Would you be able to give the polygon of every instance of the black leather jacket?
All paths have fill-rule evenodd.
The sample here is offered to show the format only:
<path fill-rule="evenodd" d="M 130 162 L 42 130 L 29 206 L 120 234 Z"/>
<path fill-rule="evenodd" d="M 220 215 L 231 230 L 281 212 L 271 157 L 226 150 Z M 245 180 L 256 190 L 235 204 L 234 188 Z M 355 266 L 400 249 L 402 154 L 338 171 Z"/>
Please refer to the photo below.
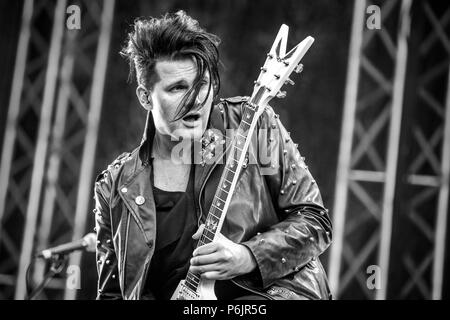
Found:
<path fill-rule="evenodd" d="M 232 241 L 245 245 L 250 249 L 257 261 L 258 271 L 233 279 L 237 284 L 269 298 L 278 299 L 327 299 L 331 297 L 325 272 L 318 257 L 330 245 L 332 228 L 328 212 L 323 206 L 319 189 L 294 143 L 272 109 L 268 107 L 260 117 L 255 133 L 260 141 L 266 143 L 272 159 L 279 165 L 272 168 L 273 162 L 266 166 L 260 163 L 250 163 L 243 168 L 226 216 L 221 232 Z M 149 111 L 144 137 L 140 146 L 132 152 L 123 154 L 98 176 L 95 184 L 97 248 L 98 299 L 140 299 L 151 298 L 142 295 L 148 269 L 154 251 L 156 216 L 150 175 L 152 170 L 149 159 L 154 132 L 153 119 Z M 223 170 L 223 163 L 197 165 L 194 186 L 198 218 L 208 212 Z M 223 100 L 212 109 L 208 128 L 216 128 L 225 134 L 225 129 L 238 127 L 241 119 L 242 106 L 246 98 L 237 97 Z"/>

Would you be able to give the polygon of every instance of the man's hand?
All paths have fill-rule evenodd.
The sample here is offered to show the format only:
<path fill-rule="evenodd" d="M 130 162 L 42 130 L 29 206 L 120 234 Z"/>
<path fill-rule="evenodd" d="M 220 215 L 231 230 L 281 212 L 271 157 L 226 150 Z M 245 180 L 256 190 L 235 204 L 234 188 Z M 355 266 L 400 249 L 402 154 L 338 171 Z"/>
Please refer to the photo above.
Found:
<path fill-rule="evenodd" d="M 199 274 L 203 279 L 218 280 L 227 280 L 253 271 L 257 266 L 255 258 L 249 249 L 243 245 L 235 243 L 219 233 L 218 239 L 215 242 L 207 244 L 197 248 L 193 253 L 193 257 L 190 262 L 191 264 L 190 271 L 195 274 Z M 199 239 L 204 229 L 203 223 L 193 236 L 193 239 Z"/>

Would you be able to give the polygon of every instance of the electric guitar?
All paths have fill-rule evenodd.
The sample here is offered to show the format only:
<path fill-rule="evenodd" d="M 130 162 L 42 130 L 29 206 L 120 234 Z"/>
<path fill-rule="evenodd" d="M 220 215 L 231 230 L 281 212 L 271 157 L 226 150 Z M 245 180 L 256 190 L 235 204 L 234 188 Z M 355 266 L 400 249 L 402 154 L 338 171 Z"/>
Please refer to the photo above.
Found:
<path fill-rule="evenodd" d="M 298 73 L 302 72 L 303 65 L 299 63 L 314 42 L 314 38 L 309 36 L 287 53 L 286 48 L 289 28 L 284 23 L 280 29 L 262 68 L 258 78 L 255 82 L 253 92 L 251 97 L 244 107 L 241 121 L 239 127 L 230 147 L 230 152 L 216 192 L 212 204 L 205 221 L 205 227 L 196 247 L 215 241 L 222 227 L 228 207 L 235 189 L 240 172 L 255 128 L 258 120 L 272 98 L 284 98 L 287 92 L 279 90 L 285 84 L 295 85 L 289 77 L 293 71 Z M 188 272 L 186 278 L 180 282 L 172 296 L 172 300 L 217 300 L 214 289 L 215 281 L 202 279 L 199 275 Z"/>

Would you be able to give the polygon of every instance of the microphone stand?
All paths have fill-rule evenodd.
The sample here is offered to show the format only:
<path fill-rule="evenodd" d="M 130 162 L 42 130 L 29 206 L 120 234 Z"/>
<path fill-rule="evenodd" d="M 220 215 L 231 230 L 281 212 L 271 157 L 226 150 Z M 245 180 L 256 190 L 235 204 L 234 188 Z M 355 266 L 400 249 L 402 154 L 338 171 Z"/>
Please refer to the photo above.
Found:
<path fill-rule="evenodd" d="M 44 276 L 40 284 L 28 295 L 27 300 L 32 300 L 38 296 L 53 277 L 60 273 L 64 269 L 66 265 L 68 260 L 66 255 L 55 255 L 50 258 L 51 264 L 50 268 Z"/>

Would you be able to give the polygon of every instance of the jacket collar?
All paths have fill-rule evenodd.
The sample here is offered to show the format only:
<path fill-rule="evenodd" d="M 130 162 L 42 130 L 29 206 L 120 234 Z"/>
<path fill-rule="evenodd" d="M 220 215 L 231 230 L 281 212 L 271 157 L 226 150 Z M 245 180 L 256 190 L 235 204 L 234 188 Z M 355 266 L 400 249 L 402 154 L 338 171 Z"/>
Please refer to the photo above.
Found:
<path fill-rule="evenodd" d="M 151 111 L 148 111 L 147 114 L 145 126 L 144 131 L 140 145 L 138 154 L 140 159 L 143 166 L 149 165 L 154 137 L 155 133 L 155 128 L 153 116 Z M 207 129 L 215 129 L 220 131 L 224 138 L 226 133 L 223 119 L 221 113 L 217 107 L 213 105 L 211 108 L 212 109 L 208 120 Z"/>

